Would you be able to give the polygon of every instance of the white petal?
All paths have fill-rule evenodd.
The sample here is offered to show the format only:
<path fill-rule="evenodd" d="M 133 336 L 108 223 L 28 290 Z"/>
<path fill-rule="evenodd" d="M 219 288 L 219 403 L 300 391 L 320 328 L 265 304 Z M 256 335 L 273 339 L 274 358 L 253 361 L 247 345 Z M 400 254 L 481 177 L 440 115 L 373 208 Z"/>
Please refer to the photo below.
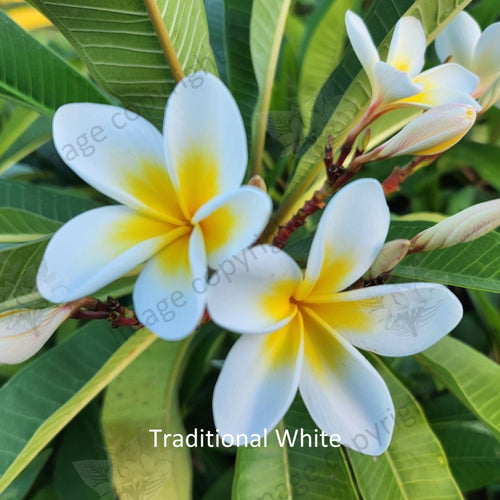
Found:
<path fill-rule="evenodd" d="M 423 85 L 414 83 L 409 74 L 401 71 L 384 62 L 380 61 L 376 63 L 374 72 L 375 80 L 372 101 L 377 101 L 381 107 L 383 105 L 388 105 L 402 99 L 417 95 L 423 89 Z"/>
<path fill-rule="evenodd" d="M 379 374 L 357 350 L 325 325 L 304 314 L 304 363 L 300 383 L 300 392 L 307 408 L 316 424 L 327 434 L 339 434 L 343 445 L 368 455 L 379 455 L 386 450 L 391 440 L 394 424 L 394 407 L 387 386 Z"/>
<path fill-rule="evenodd" d="M 191 216 L 206 202 L 217 195 L 235 189 L 241 184 L 247 164 L 247 144 L 243 122 L 235 100 L 221 81 L 209 73 L 198 72 L 183 79 L 176 87 L 167 104 L 164 125 L 165 152 L 170 173 L 181 193 L 185 208 Z"/>
<path fill-rule="evenodd" d="M 498 107 L 498 102 L 500 99 L 500 77 L 493 82 L 479 99 L 479 103 L 482 107 L 483 111 L 485 111 L 494 105 Z"/>
<path fill-rule="evenodd" d="M 194 331 L 202 318 L 205 306 L 205 297 L 204 293 L 207 268 L 206 256 L 201 233 L 198 228 L 194 228 L 191 235 L 186 235 L 177 239 L 160 252 L 147 263 L 139 276 L 134 288 L 133 295 L 134 308 L 138 318 L 146 327 L 162 338 L 169 340 L 178 340 L 186 337 Z"/>
<path fill-rule="evenodd" d="M 284 416 L 296 395 L 301 371 L 303 354 L 303 344 L 301 332 L 302 321 L 298 315 L 293 321 L 278 331 L 268 334 L 243 336 L 235 344 L 227 356 L 215 388 L 213 400 L 213 412 L 215 425 L 221 435 L 228 434 L 237 442 L 237 434 L 244 435 L 249 438 L 263 435 L 265 430 L 271 431 Z"/>
<path fill-rule="evenodd" d="M 461 104 L 469 106 L 476 112 L 480 111 L 481 107 L 476 100 L 464 92 L 446 89 L 436 89 L 434 90 L 422 91 L 422 92 L 409 98 L 400 100 L 399 103 L 422 108 L 430 108 L 450 104 Z"/>
<path fill-rule="evenodd" d="M 356 54 L 373 86 L 374 78 L 374 70 L 376 62 L 379 61 L 379 57 L 378 52 L 368 31 L 366 26 L 361 18 L 350 10 L 346 12 L 345 18 L 346 28 L 349 39 Z"/>
<path fill-rule="evenodd" d="M 460 301 L 443 285 L 420 283 L 409 283 L 407 284 L 383 285 L 350 291 L 323 298 L 322 303 L 308 304 L 311 309 L 351 343 L 357 347 L 386 356 L 407 356 L 423 351 L 435 343 L 452 330 L 461 319 L 463 310 Z"/>
<path fill-rule="evenodd" d="M 478 77 L 473 73 L 455 63 L 447 63 L 432 68 L 418 75 L 413 79 L 415 83 L 423 84 L 425 91 L 439 89 L 449 91 L 462 92 L 470 96 L 476 89 L 479 82 Z"/>
<path fill-rule="evenodd" d="M 361 179 L 351 183 L 339 191 L 332 199 L 324 211 L 312 243 L 306 270 L 304 284 L 296 295 L 297 300 L 310 295 L 317 295 L 333 293 L 343 289 L 352 284 L 371 266 L 383 246 L 389 227 L 389 210 L 380 183 L 372 179 Z"/>
<path fill-rule="evenodd" d="M 37 286 L 42 296 L 52 302 L 66 302 L 80 298 L 93 293 L 132 269 L 150 257 L 165 245 L 179 232 L 185 232 L 183 228 L 177 229 L 169 223 L 138 214 L 126 207 L 118 205 L 97 208 L 79 215 L 62 226 L 54 235 L 48 245 L 37 276 Z"/>
<path fill-rule="evenodd" d="M 473 54 L 478 40 L 481 34 L 481 30 L 477 22 L 467 13 L 463 11 L 457 15 L 443 31 L 437 36 L 435 44 L 436 51 L 439 58 L 443 63 L 449 56 L 453 56 L 453 61 L 469 69 L 472 69 Z"/>
<path fill-rule="evenodd" d="M 387 59 L 387 63 L 399 70 L 407 73 L 412 76 L 418 74 L 424 66 L 424 58 L 426 47 L 426 37 L 421 23 L 416 17 L 408 16 L 400 19 L 396 25 L 391 42 Z"/>
<path fill-rule="evenodd" d="M 198 223 L 204 238 L 209 267 L 214 268 L 225 260 L 231 258 L 257 240 L 266 225 L 272 210 L 272 202 L 269 196 L 259 189 L 249 186 L 245 186 L 214 198 L 201 207 L 193 218 L 193 223 Z"/>
<path fill-rule="evenodd" d="M 479 77 L 481 81 L 480 85 L 482 92 L 500 76 L 500 59 L 498 55 L 498 49 L 500 46 L 500 23 L 498 22 L 487 27 L 480 37 L 477 43 L 473 58 L 473 64 L 472 69 Z"/>
<path fill-rule="evenodd" d="M 246 250 L 239 255 L 220 264 L 211 279 L 207 294 L 208 310 L 213 321 L 225 328 L 240 333 L 265 333 L 274 331 L 288 323 L 296 313 L 296 306 L 289 301 L 302 279 L 302 272 L 294 261 L 284 252 L 269 245 L 261 245 Z"/>
<path fill-rule="evenodd" d="M 63 106 L 57 110 L 53 122 L 54 143 L 60 155 L 67 165 L 86 182 L 104 194 L 130 207 L 146 213 L 172 222 L 184 220 L 175 191 L 165 166 L 162 137 L 158 130 L 143 118 L 129 111 L 113 106 L 88 103 L 76 103 Z"/>
<path fill-rule="evenodd" d="M 15 310 L 0 314 L 0 364 L 18 364 L 28 359 L 36 354 L 43 346 L 62 323 L 69 318 L 74 309 L 71 304 L 62 304 L 64 305 L 41 309 L 27 309 Z"/>

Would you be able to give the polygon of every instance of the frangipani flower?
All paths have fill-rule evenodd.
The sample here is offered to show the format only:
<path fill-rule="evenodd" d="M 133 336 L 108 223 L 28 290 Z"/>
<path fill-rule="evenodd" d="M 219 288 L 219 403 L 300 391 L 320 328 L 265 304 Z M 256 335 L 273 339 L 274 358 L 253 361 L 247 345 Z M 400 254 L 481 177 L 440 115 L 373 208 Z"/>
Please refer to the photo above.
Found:
<path fill-rule="evenodd" d="M 353 163 L 362 163 L 404 155 L 431 156 L 440 154 L 450 148 L 463 138 L 475 122 L 476 114 L 472 106 L 460 104 L 447 104 L 432 108 L 411 121 L 401 130 L 391 138 L 371 151 L 355 159 Z"/>
<path fill-rule="evenodd" d="M 346 26 L 348 35 L 354 50 L 370 81 L 372 89 L 372 97 L 369 109 L 383 109 L 411 105 L 425 108 L 448 103 L 459 103 L 468 104 L 479 110 L 478 105 L 471 96 L 478 83 L 478 77 L 456 64 L 444 64 L 422 72 L 426 47 L 426 37 L 420 21 L 412 16 L 401 18 L 396 25 L 392 38 L 386 62 L 381 61 L 378 52 L 362 19 L 351 11 L 346 12 Z"/>
<path fill-rule="evenodd" d="M 243 122 L 236 104 L 226 87 L 215 77 L 207 73 L 197 73 L 182 80 L 169 98 L 165 113 L 163 137 L 147 120 L 118 107 L 86 103 L 69 104 L 59 109 L 54 117 L 53 128 L 54 142 L 59 153 L 72 170 L 93 187 L 120 203 L 91 210 L 75 217 L 58 230 L 48 245 L 37 281 L 40 293 L 51 302 L 65 302 L 89 295 L 146 261 L 134 287 L 133 298 L 136 314 L 141 322 L 159 336 L 169 339 L 183 338 L 195 329 L 204 312 L 205 296 L 195 284 L 206 279 L 207 266 L 214 267 L 252 243 L 264 228 L 272 208 L 269 196 L 252 186 L 240 187 L 247 164 L 247 148 Z"/>
<path fill-rule="evenodd" d="M 41 309 L 21 309 L 13 310 L 0 314 L 0 364 L 18 364 L 35 355 L 49 339 L 60 325 L 69 318 L 76 310 L 85 305 L 84 300 Z"/>
<path fill-rule="evenodd" d="M 388 356 L 405 356 L 424 350 L 454 328 L 462 316 L 462 307 L 457 298 L 443 285 L 420 283 L 385 285 L 342 292 L 366 272 L 382 248 L 389 227 L 389 212 L 380 183 L 370 179 L 361 179 L 343 188 L 330 202 L 322 216 L 314 238 L 304 274 L 285 252 L 269 246 L 254 247 L 238 259 L 244 263 L 228 280 L 216 279 L 208 295 L 208 310 L 213 320 L 223 327 L 244 334 L 234 345 L 225 362 L 214 392 L 213 408 L 216 427 L 221 434 L 262 435 L 264 429 L 272 429 L 286 413 L 298 389 L 315 423 L 327 434 L 339 434 L 344 445 L 372 455 L 381 454 L 389 445 L 394 423 L 394 409 L 390 394 L 382 378 L 358 351 L 357 347 Z"/>
<path fill-rule="evenodd" d="M 471 71 L 479 77 L 479 84 L 473 95 L 476 99 L 481 97 L 480 102 L 484 110 L 497 102 L 500 98 L 500 59 L 498 55 L 498 50 L 500 46 L 500 22 L 495 23 L 487 27 L 482 34 L 479 25 L 472 16 L 465 12 L 460 12 L 438 36 L 435 43 L 436 51 L 441 62 L 452 56 L 454 62 Z"/>

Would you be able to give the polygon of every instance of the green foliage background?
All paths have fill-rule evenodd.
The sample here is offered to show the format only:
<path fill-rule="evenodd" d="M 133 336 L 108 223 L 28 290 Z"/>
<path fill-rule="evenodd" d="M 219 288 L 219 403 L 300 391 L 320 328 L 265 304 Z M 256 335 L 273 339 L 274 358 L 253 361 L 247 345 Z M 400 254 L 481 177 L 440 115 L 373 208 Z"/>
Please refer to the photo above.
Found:
<path fill-rule="evenodd" d="M 396 405 L 396 429 L 390 448 L 377 459 L 344 449 L 280 447 L 272 438 L 267 449 L 153 449 L 149 428 L 160 428 L 171 433 L 213 428 L 210 399 L 221 362 L 236 337 L 211 325 L 204 325 L 195 336 L 174 344 L 158 340 L 148 331 L 113 330 L 105 324 L 72 320 L 63 325 L 43 352 L 19 367 L 0 366 L 0 499 L 62 500 L 111 498 L 148 499 L 256 500 L 287 499 L 442 500 L 500 498 L 500 472 L 500 234 L 497 230 L 473 242 L 405 258 L 393 273 L 393 281 L 428 281 L 448 284 L 464 303 L 465 317 L 453 333 L 420 355 L 397 359 L 369 358 L 385 379 Z M 345 36 L 344 15 L 346 8 L 361 12 L 382 53 L 386 50 L 392 29 L 401 15 L 410 14 L 422 19 L 429 43 L 466 6 L 484 28 L 500 18 L 498 0 L 227 0 L 157 0 L 183 71 L 205 70 L 222 77 L 237 100 L 245 122 L 251 154 L 250 168 L 265 165 L 262 173 L 277 209 L 275 221 L 286 219 L 322 179 L 322 150 L 329 133 L 338 147 L 369 100 L 369 84 Z M 160 127 L 167 98 L 175 84 L 142 0 L 30 0 L 54 25 L 28 33 L 0 10 L 0 312 L 19 306 L 39 307 L 45 304 L 36 289 L 35 278 L 47 241 L 61 224 L 85 210 L 110 202 L 72 175 L 57 156 L 51 141 L 51 116 L 60 105 L 74 101 L 109 102 L 133 109 Z M 500 196 L 500 110 L 491 108 L 463 141 L 432 165 L 414 174 L 389 201 L 394 217 L 389 239 L 415 236 L 437 214 L 451 215 L 470 205 Z M 315 429 L 299 397 L 279 426 L 283 429 Z M 287 249 L 300 263 L 305 261 L 315 220 L 296 233 Z M 100 298 L 113 295 L 128 304 L 135 276 L 126 276 L 97 294 Z M 367 166 L 362 175 L 385 179 L 397 162 L 391 161 Z M 406 117 L 395 114 L 374 135 L 397 125 Z M 432 48 L 428 53 L 429 66 L 437 62 Z M 0 2 L 10 9 L 15 2 Z"/>

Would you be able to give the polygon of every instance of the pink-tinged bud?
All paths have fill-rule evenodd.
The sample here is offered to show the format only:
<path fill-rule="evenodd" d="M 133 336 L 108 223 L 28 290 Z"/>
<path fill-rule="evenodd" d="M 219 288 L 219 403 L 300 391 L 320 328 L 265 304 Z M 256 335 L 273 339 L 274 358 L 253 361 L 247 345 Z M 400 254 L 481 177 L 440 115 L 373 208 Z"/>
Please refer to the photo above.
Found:
<path fill-rule="evenodd" d="M 264 179 L 259 175 L 254 175 L 250 179 L 249 178 L 248 185 L 253 186 L 259 189 L 264 192 L 267 192 L 267 188 Z"/>
<path fill-rule="evenodd" d="M 441 248 L 445 248 L 460 243 L 471 241 L 484 235 L 500 225 L 500 199 L 497 199 L 475 205 L 464 210 L 423 231 L 415 236 L 411 241 L 411 253 L 430 251 Z"/>
<path fill-rule="evenodd" d="M 397 239 L 386 243 L 383 247 L 370 268 L 363 277 L 365 281 L 371 280 L 388 272 L 392 271 L 407 254 L 410 248 L 410 241 L 405 239 Z"/>
<path fill-rule="evenodd" d="M 390 139 L 376 148 L 367 155 L 366 161 L 370 161 L 405 155 L 430 156 L 442 153 L 454 145 L 470 130 L 476 119 L 476 113 L 472 106 L 460 104 L 447 104 L 432 108 L 410 122 L 398 133 Z"/>
<path fill-rule="evenodd" d="M 65 321 L 78 309 L 88 303 L 87 299 L 80 300 L 42 309 L 21 309 L 13 310 L 0 314 L 0 364 L 18 364 L 35 355 L 49 339 L 59 326 Z"/>

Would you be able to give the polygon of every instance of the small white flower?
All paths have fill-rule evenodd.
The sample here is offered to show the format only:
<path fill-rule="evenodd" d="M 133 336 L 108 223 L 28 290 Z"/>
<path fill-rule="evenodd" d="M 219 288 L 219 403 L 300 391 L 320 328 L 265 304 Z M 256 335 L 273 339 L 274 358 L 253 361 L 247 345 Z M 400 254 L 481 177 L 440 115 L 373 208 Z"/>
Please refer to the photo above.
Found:
<path fill-rule="evenodd" d="M 43 346 L 62 323 L 68 319 L 79 306 L 71 303 L 40 309 L 21 309 L 13 310 L 0 314 L 0 364 L 18 364 L 35 355 Z"/>
<path fill-rule="evenodd" d="M 396 25 L 392 38 L 386 62 L 381 61 L 378 52 L 362 19 L 351 11 L 346 12 L 346 28 L 351 43 L 370 81 L 372 89 L 371 108 L 381 109 L 410 105 L 426 108 L 449 103 L 464 103 L 479 109 L 477 103 L 471 96 L 478 83 L 478 77 L 455 63 L 444 64 L 422 72 L 426 47 L 426 37 L 420 21 L 412 16 L 401 18 Z"/>
<path fill-rule="evenodd" d="M 500 21 L 487 27 L 482 34 L 478 23 L 467 12 L 460 12 L 438 36 L 435 43 L 436 51 L 441 62 L 452 56 L 453 60 L 479 77 L 479 84 L 473 95 L 478 99 L 484 110 L 497 102 L 500 98 L 500 59 L 498 53 L 500 45 Z"/>
<path fill-rule="evenodd" d="M 119 203 L 91 210 L 74 218 L 57 231 L 47 247 L 37 282 L 41 295 L 53 302 L 65 302 L 90 295 L 147 260 L 134 287 L 133 298 L 136 313 L 140 321 L 158 335 L 167 339 L 182 339 L 195 329 L 203 314 L 206 298 L 194 284 L 205 280 L 208 266 L 214 267 L 252 243 L 264 227 L 273 208 L 269 196 L 253 186 L 240 187 L 247 165 L 247 144 L 242 119 L 235 101 L 225 86 L 215 77 L 207 73 L 196 73 L 185 78 L 176 87 L 168 101 L 165 114 L 163 135 L 151 124 L 137 115 L 118 107 L 87 103 L 66 104 L 56 112 L 53 124 L 54 141 L 59 154 L 75 173 L 92 186 Z"/>
<path fill-rule="evenodd" d="M 286 413 L 298 389 L 315 423 L 327 434 L 338 433 L 344 445 L 371 455 L 381 454 L 389 446 L 394 422 L 386 416 L 394 411 L 390 394 L 382 378 L 355 347 L 375 352 L 385 356 L 404 356 L 420 352 L 436 342 L 456 326 L 462 315 L 462 307 L 457 298 L 443 285 L 422 283 L 385 285 L 342 292 L 365 273 L 381 250 L 389 228 L 389 212 L 380 183 L 370 179 L 363 179 L 352 183 L 338 192 L 325 209 L 314 238 L 304 274 L 286 253 L 269 246 L 255 247 L 238 258 L 242 264 L 229 280 L 215 274 L 208 296 L 208 309 L 213 320 L 223 327 L 244 334 L 234 345 L 225 362 L 214 392 L 213 409 L 216 426 L 221 434 L 262 434 L 265 429 L 272 429 Z M 360 433 L 366 438 L 361 450 L 357 437 Z"/>

